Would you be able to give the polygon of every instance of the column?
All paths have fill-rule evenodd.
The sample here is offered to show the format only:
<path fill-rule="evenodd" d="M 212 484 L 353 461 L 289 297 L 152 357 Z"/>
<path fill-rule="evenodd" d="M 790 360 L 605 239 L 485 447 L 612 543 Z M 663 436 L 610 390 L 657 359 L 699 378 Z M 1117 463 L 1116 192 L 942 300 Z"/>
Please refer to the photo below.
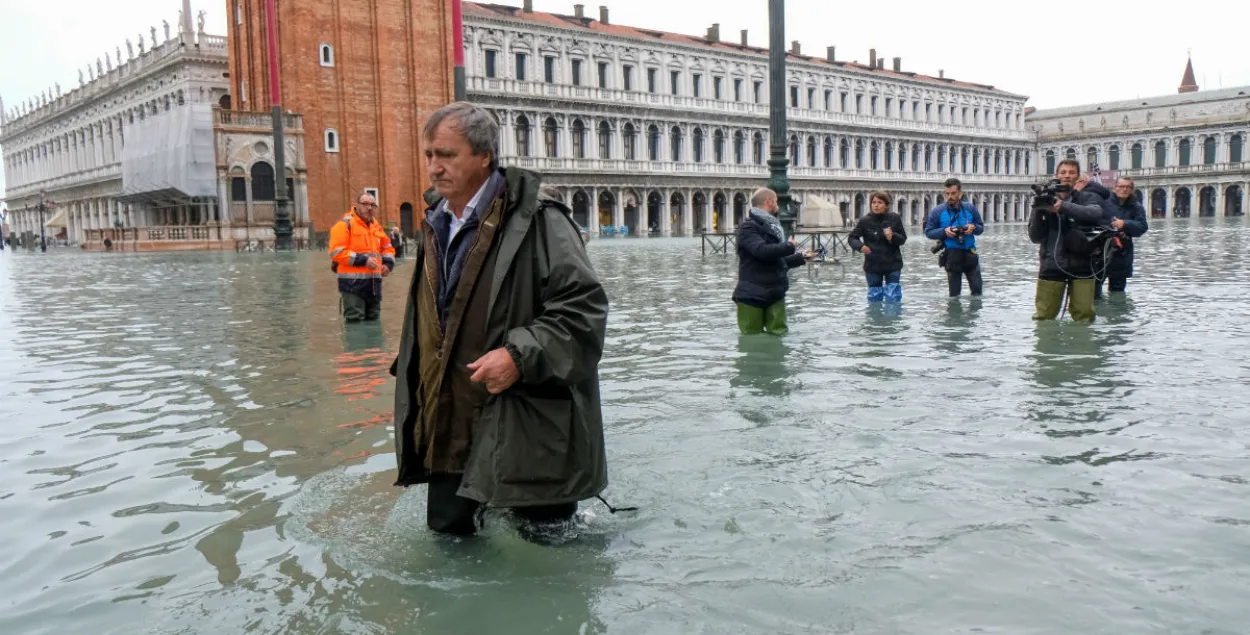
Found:
<path fill-rule="evenodd" d="M 593 187 L 589 189 L 588 194 L 590 199 L 589 204 L 588 216 L 589 226 L 588 231 L 593 236 L 599 235 L 600 231 L 598 197 L 598 188 Z"/>
<path fill-rule="evenodd" d="M 1223 202 L 1224 194 L 1223 189 L 1226 185 L 1219 183 L 1214 183 L 1212 186 L 1214 190 L 1213 203 L 1213 215 L 1218 216 L 1222 216 L 1224 212 L 1223 207 Z"/>
<path fill-rule="evenodd" d="M 672 190 L 660 190 L 662 198 L 660 209 L 661 217 L 660 221 L 661 236 L 668 237 L 672 235 L 672 231 L 671 216 L 672 212 L 671 205 L 671 200 Z"/>
<path fill-rule="evenodd" d="M 624 192 L 618 189 L 613 192 L 616 203 L 613 212 L 613 225 L 619 228 L 625 224 L 625 207 Z M 639 228 L 635 227 L 630 227 L 630 231 L 635 231 Z"/>
<path fill-rule="evenodd" d="M 229 227 L 229 212 L 230 208 L 229 191 L 229 177 L 222 175 L 218 181 L 218 225 L 222 227 Z"/>
<path fill-rule="evenodd" d="M 694 232 L 694 189 L 687 189 L 684 194 L 686 198 L 685 205 L 685 213 L 682 220 L 683 226 L 682 230 L 685 236 L 693 236 Z"/>
<path fill-rule="evenodd" d="M 246 224 L 249 228 L 255 225 L 252 191 L 252 181 L 250 175 L 245 177 L 246 195 Z"/>
<path fill-rule="evenodd" d="M 299 218 L 306 227 L 310 221 L 309 214 L 308 199 L 307 180 L 302 178 L 297 180 L 295 185 L 298 198 L 298 204 Z M 416 212 L 414 207 L 414 213 Z"/>
<path fill-rule="evenodd" d="M 516 156 L 515 141 L 515 136 L 513 132 L 512 118 L 514 114 L 510 112 L 504 112 L 502 117 L 503 121 L 501 128 L 501 137 L 499 145 L 499 155 L 502 157 L 511 157 Z"/>

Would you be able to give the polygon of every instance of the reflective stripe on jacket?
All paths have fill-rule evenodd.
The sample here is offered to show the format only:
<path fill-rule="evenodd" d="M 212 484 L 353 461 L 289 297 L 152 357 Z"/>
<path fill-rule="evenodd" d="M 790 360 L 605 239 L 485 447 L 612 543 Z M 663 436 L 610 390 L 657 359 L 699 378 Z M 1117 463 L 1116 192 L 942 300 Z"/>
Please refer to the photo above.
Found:
<path fill-rule="evenodd" d="M 329 243 L 329 253 L 332 260 L 337 266 L 337 274 L 340 280 L 381 278 L 381 270 L 373 270 L 368 267 L 368 259 L 373 258 L 390 269 L 394 268 L 395 251 L 384 229 L 376 220 L 367 224 L 357 215 L 354 206 L 343 219 L 331 228 Z"/>

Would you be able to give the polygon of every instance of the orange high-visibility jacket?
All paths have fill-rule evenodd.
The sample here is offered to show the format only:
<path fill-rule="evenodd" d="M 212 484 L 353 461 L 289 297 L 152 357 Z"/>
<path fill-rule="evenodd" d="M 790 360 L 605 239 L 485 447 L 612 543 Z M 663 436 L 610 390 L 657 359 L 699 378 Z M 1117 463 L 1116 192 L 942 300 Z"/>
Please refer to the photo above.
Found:
<path fill-rule="evenodd" d="M 329 254 L 337 269 L 341 290 L 354 290 L 346 287 L 354 287 L 353 281 L 371 281 L 376 278 L 381 278 L 381 270 L 372 270 L 367 267 L 369 258 L 376 259 L 381 265 L 390 269 L 394 268 L 395 251 L 386 232 L 376 220 L 367 224 L 357 215 L 354 206 L 344 217 L 331 228 L 329 242 Z"/>

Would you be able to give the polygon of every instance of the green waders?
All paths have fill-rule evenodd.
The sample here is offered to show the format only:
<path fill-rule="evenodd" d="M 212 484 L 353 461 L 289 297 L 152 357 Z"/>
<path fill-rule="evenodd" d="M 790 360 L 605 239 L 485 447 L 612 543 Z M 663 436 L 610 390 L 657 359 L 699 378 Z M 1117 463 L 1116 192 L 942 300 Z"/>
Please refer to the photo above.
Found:
<path fill-rule="evenodd" d="M 380 299 L 376 297 L 366 298 L 347 292 L 341 292 L 341 311 L 346 321 L 350 322 L 379 320 L 380 315 Z"/>
<path fill-rule="evenodd" d="M 783 335 L 788 332 L 785 302 L 782 300 L 764 309 L 740 303 L 737 303 L 737 315 L 740 331 L 745 335 L 768 333 L 776 335 Z"/>
<path fill-rule="evenodd" d="M 1051 320 L 1057 318 L 1063 308 L 1065 291 L 1069 299 L 1068 310 L 1075 322 L 1093 322 L 1095 318 L 1094 303 L 1095 281 L 1091 279 L 1078 279 L 1067 281 L 1059 281 L 1037 280 L 1035 303 L 1036 310 L 1033 320 Z"/>

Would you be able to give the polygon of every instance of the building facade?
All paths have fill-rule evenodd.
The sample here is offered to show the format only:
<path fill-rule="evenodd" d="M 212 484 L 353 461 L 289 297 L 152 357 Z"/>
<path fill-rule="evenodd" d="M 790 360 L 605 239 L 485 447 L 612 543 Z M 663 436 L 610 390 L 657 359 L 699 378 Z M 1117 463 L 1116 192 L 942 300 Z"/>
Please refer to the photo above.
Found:
<path fill-rule="evenodd" d="M 1134 179 L 1138 194 L 1152 217 L 1243 216 L 1248 208 L 1247 193 L 1250 189 L 1250 159 L 1246 146 L 1250 138 L 1250 86 L 1204 91 L 1199 91 L 1188 66 L 1179 93 L 1174 95 L 1035 111 L 1027 117 L 1030 132 L 1036 136 L 1040 158 L 1048 174 L 1053 174 L 1055 162 L 1066 157 L 1080 160 L 1083 170 L 1095 165 Z"/>
<path fill-rule="evenodd" d="M 692 235 L 705 231 L 732 231 L 745 212 L 751 191 L 767 182 L 769 147 L 768 50 L 748 45 L 745 31 L 738 43 L 723 41 L 714 25 L 703 38 L 611 25 L 606 6 L 594 20 L 577 4 L 572 15 L 535 12 L 527 1 L 523 7 L 465 4 L 464 23 L 469 99 L 495 110 L 501 122 L 501 163 L 535 169 L 563 193 L 580 223 L 594 234 L 604 227 L 633 234 Z M 942 182 L 952 175 L 964 181 L 964 190 L 990 223 L 1026 219 L 1029 185 L 1034 179 L 1034 144 L 1024 122 L 1025 97 L 977 84 L 905 72 L 898 57 L 889 68 L 871 51 L 867 64 L 836 60 L 832 47 L 825 58 L 803 57 L 796 42 L 788 56 L 787 106 L 791 188 L 797 199 L 816 195 L 836 204 L 844 219 L 866 214 L 868 194 L 876 188 L 892 192 L 896 209 L 912 224 L 922 223 L 925 212 L 941 201 Z"/>
<path fill-rule="evenodd" d="M 393 0 L 365 4 L 345 0 L 307 0 L 277 3 L 276 20 L 279 88 L 283 110 L 299 114 L 310 141 L 306 148 L 308 206 L 315 231 L 327 231 L 367 188 L 377 194 L 380 218 L 386 225 L 400 220 L 401 209 L 405 211 L 405 231 L 411 234 L 413 210 L 422 207 L 421 194 L 430 186 L 425 174 L 421 128 L 428 116 L 452 99 L 451 18 L 448 0 Z M 264 0 L 227 0 L 230 98 L 236 110 L 267 115 L 272 105 Z"/>
<path fill-rule="evenodd" d="M 271 127 L 268 122 L 234 122 L 229 111 L 220 109 L 228 92 L 226 38 L 204 34 L 202 15 L 198 31 L 191 26 L 189 2 L 184 2 L 183 20 L 174 34 L 166 22 L 162 41 L 153 26 L 150 45 L 141 33 L 137 48 L 128 40 L 124 59 L 119 45 L 115 59 L 100 60 L 81 77 L 79 87 L 62 95 L 59 87 L 0 117 L 0 135 L 11 233 L 39 236 L 42 225 L 50 237 L 91 249 L 111 248 L 145 250 L 208 249 L 234 248 L 237 239 L 272 237 L 272 196 L 274 173 L 271 157 L 266 164 L 262 137 Z M 302 192 L 302 130 L 289 128 L 288 178 Z M 223 204 L 233 189 L 246 196 L 243 205 L 233 213 Z M 302 227 L 307 207 L 297 196 L 294 204 L 296 225 Z"/>

